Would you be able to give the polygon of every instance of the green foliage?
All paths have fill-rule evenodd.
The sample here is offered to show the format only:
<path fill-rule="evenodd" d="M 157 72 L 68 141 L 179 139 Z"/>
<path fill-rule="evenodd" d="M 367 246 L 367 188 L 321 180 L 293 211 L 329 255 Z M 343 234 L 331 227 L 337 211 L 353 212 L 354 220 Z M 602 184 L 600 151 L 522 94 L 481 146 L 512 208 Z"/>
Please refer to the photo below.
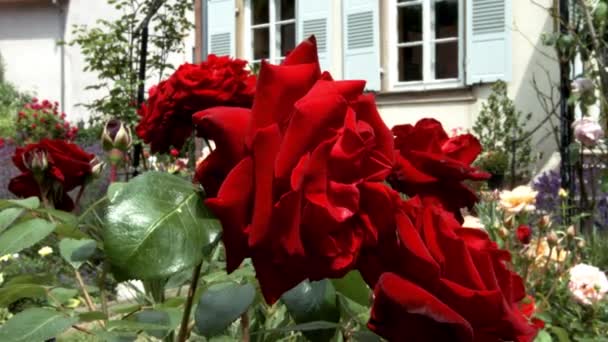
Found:
<path fill-rule="evenodd" d="M 12 84 L 5 79 L 5 75 L 6 67 L 3 61 L 2 55 L 0 53 L 0 137 L 13 137 L 15 121 L 18 109 L 22 107 L 26 103 L 30 101 L 32 95 L 30 94 L 21 92 Z"/>
<path fill-rule="evenodd" d="M 99 82 L 88 86 L 87 89 L 104 90 L 104 95 L 85 105 L 97 114 L 92 119 L 93 122 L 103 122 L 110 118 L 116 118 L 132 126 L 137 121 L 136 106 L 136 96 L 138 85 L 139 56 L 142 36 L 140 28 L 144 19 L 148 13 L 154 10 L 158 1 L 142 0 L 107 0 L 123 15 L 113 21 L 102 19 L 94 27 L 76 26 L 73 29 L 74 40 L 69 43 L 80 46 L 86 65 L 84 70 L 97 73 Z M 183 40 L 194 25 L 187 20 L 187 12 L 192 11 L 193 1 L 168 0 L 162 3 L 160 9 L 151 17 L 146 68 L 147 79 L 160 80 L 176 67 L 167 62 L 168 53 L 179 53 L 184 51 Z"/>
<path fill-rule="evenodd" d="M 521 111 L 517 110 L 512 100 L 508 98 L 507 93 L 506 83 L 499 81 L 492 86 L 492 93 L 484 104 L 473 126 L 473 132 L 479 140 L 485 153 L 481 155 L 478 161 L 488 171 L 506 175 L 510 179 L 521 180 L 529 177 L 529 166 L 534 163 L 536 158 L 532 155 L 531 136 L 525 129 L 526 123 L 531 119 L 531 113 L 524 115 Z M 508 166 L 514 164 L 516 174 L 512 176 L 510 167 L 505 168 L 505 155 L 508 159 Z M 515 148 L 515 153 L 513 156 L 513 148 Z"/>
<path fill-rule="evenodd" d="M 0 341 L 15 342 L 45 341 L 58 335 L 69 328 L 73 324 L 77 322 L 77 319 L 73 317 L 68 317 L 61 313 L 50 309 L 40 308 L 31 308 L 14 316 L 0 328 Z"/>

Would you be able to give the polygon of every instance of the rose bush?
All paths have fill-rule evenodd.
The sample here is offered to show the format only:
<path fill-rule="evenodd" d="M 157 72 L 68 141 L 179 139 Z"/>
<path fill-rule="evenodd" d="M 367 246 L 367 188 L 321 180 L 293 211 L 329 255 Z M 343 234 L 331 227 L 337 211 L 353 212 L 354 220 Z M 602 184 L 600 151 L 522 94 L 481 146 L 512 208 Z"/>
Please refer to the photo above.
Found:
<path fill-rule="evenodd" d="M 353 268 L 361 248 L 375 241 L 376 231 L 374 221 L 383 202 L 372 203 L 369 198 L 388 201 L 387 190 L 381 183 L 390 171 L 394 156 L 392 136 L 378 114 L 373 96 L 363 94 L 365 81 L 333 81 L 328 73 L 320 73 L 314 38 L 300 44 L 279 67 L 263 63 L 260 71 L 255 100 L 251 112 L 242 109 L 218 108 L 198 113 L 195 121 L 210 124 L 201 128 L 206 132 L 212 127 L 221 131 L 223 139 L 212 135 L 219 147 L 199 169 L 199 179 L 205 184 L 207 168 L 221 151 L 228 151 L 225 163 L 226 171 L 244 152 L 244 157 L 231 169 L 219 190 L 217 198 L 207 199 L 206 203 L 222 221 L 229 272 L 233 271 L 245 257 L 251 256 L 265 299 L 273 304 L 280 295 L 306 279 L 317 280 L 330 277 L 340 277 Z M 243 127 L 250 127 L 243 140 Z"/>
<path fill-rule="evenodd" d="M 92 174 L 92 169 L 95 156 L 84 151 L 77 145 L 61 140 L 42 139 L 39 143 L 27 145 L 23 148 L 17 148 L 12 159 L 16 167 L 20 170 L 21 174 L 11 179 L 8 187 L 11 192 L 20 197 L 36 196 L 40 198 L 44 197 L 58 208 L 69 212 L 74 208 L 74 203 L 67 193 L 77 187 L 83 186 Z"/>
<path fill-rule="evenodd" d="M 141 119 L 136 129 L 137 135 L 150 145 L 152 152 L 168 152 L 172 146 L 180 150 L 192 132 L 192 116 L 195 112 L 208 108 L 219 106 L 251 107 L 255 88 L 256 78 L 245 67 L 247 62 L 237 59 L 232 59 L 227 56 L 221 56 L 209 55 L 207 60 L 198 64 L 186 63 L 179 67 L 171 77 L 149 90 L 149 96 L 147 102 L 143 104 L 138 113 Z"/>
<path fill-rule="evenodd" d="M 393 188 L 410 196 L 418 195 L 422 200 L 434 203 L 438 203 L 461 219 L 460 209 L 466 207 L 471 209 L 478 197 L 462 182 L 466 180 L 485 180 L 491 176 L 470 166 L 481 152 L 481 146 L 476 138 L 470 134 L 465 134 L 449 137 L 439 122 L 433 119 L 422 119 L 414 125 L 407 124 L 395 126 L 392 130 L 395 136 L 395 147 L 399 153 L 395 167 L 388 179 Z"/>

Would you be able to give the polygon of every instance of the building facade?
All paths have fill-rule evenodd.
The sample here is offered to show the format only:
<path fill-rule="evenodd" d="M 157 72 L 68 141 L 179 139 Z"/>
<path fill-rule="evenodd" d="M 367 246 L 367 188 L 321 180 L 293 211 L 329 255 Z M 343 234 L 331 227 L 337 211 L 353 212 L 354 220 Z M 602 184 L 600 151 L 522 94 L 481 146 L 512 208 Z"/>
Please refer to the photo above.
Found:
<path fill-rule="evenodd" d="M 256 63 L 263 59 L 278 63 L 300 41 L 313 33 L 317 39 L 321 66 L 337 79 L 366 79 L 368 90 L 377 92 L 377 100 L 381 114 L 389 126 L 413 122 L 423 117 L 434 117 L 443 122 L 447 129 L 470 128 L 485 99 L 489 96 L 492 83 L 500 79 L 507 82 L 509 95 L 524 113 L 533 112 L 532 126 L 545 117 L 545 107 L 539 97 L 538 90 L 549 93 L 558 80 L 558 62 L 552 49 L 542 44 L 542 35 L 553 31 L 555 24 L 550 12 L 553 0 L 196 0 L 197 31 L 197 53 L 199 58 L 210 53 L 227 54 Z M 546 128 L 539 131 L 535 138 L 536 148 L 546 151 L 554 149 L 554 141 Z"/>

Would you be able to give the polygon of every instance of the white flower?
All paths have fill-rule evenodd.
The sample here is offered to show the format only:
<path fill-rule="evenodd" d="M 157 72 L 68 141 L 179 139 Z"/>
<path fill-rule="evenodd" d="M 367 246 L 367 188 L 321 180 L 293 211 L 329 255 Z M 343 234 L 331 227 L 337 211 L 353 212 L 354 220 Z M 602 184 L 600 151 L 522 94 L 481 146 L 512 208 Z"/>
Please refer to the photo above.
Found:
<path fill-rule="evenodd" d="M 462 227 L 466 228 L 481 229 L 485 229 L 485 226 L 484 226 L 479 218 L 474 216 L 468 215 L 464 217 L 464 221 L 462 225 Z"/>
<path fill-rule="evenodd" d="M 0 273 L 0 287 L 4 282 L 4 277 L 3 273 Z"/>
<path fill-rule="evenodd" d="M 116 287 L 116 297 L 118 301 L 126 301 L 133 300 L 140 296 L 141 294 L 145 292 L 144 287 L 142 282 L 138 280 L 130 280 L 132 281 L 123 282 L 119 283 Z"/>
<path fill-rule="evenodd" d="M 0 257 L 0 262 L 6 262 L 12 259 L 13 258 L 11 254 L 7 254 Z"/>
<path fill-rule="evenodd" d="M 575 138 L 584 145 L 589 147 L 593 147 L 597 144 L 599 140 L 603 138 L 604 134 L 603 130 L 601 126 L 598 122 L 588 118 L 583 118 L 575 121 L 572 125 L 574 132 Z"/>
<path fill-rule="evenodd" d="M 526 212 L 535 210 L 535 205 L 536 197 L 538 192 L 533 190 L 530 186 L 519 186 L 512 190 L 505 190 L 501 192 L 499 196 L 500 197 L 499 206 L 509 213 L 514 214 L 524 211 Z"/>
<path fill-rule="evenodd" d="M 608 280 L 605 274 L 596 267 L 585 264 L 578 264 L 569 270 L 570 279 L 568 287 L 574 298 L 578 302 L 585 305 L 591 305 L 601 300 L 608 291 Z"/>
<path fill-rule="evenodd" d="M 53 253 L 53 249 L 52 248 L 48 246 L 45 246 L 40 249 L 39 249 L 37 253 L 41 256 L 44 257 Z"/>

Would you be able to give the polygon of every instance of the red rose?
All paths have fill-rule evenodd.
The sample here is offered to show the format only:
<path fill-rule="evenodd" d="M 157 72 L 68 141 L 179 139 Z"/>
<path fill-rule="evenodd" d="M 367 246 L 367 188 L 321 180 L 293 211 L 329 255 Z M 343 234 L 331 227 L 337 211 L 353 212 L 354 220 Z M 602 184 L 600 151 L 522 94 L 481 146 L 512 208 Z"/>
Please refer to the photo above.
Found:
<path fill-rule="evenodd" d="M 519 307 L 522 314 L 528 319 L 529 319 L 532 324 L 539 329 L 543 329 L 545 326 L 545 322 L 539 318 L 533 317 L 535 315 L 536 311 L 535 299 L 532 296 L 528 295 L 525 299 L 520 302 Z"/>
<path fill-rule="evenodd" d="M 362 275 L 374 289 L 375 297 L 368 326 L 371 330 L 391 341 L 409 340 L 418 341 L 528 341 L 535 333 L 535 328 L 529 325 L 516 304 L 526 296 L 522 279 L 510 270 L 506 265 L 510 260 L 509 252 L 498 249 L 483 230 L 462 228 L 452 215 L 438 206 L 424 205 L 417 197 L 402 204 L 395 216 L 396 233 L 391 227 L 391 222 L 387 221 L 385 226 L 381 226 L 378 247 L 362 254 L 359 264 Z"/>
<path fill-rule="evenodd" d="M 171 157 L 172 156 L 176 158 L 179 156 L 179 150 L 178 150 L 174 148 L 170 150 Z"/>
<path fill-rule="evenodd" d="M 373 218 L 382 213 L 383 201 L 390 205 L 390 190 L 382 183 L 393 164 L 394 148 L 391 134 L 379 116 L 373 96 L 363 94 L 365 81 L 333 81 L 329 75 L 320 73 L 315 40 L 311 38 L 302 43 L 278 66 L 262 63 L 252 112 L 242 109 L 216 108 L 197 114 L 197 122 L 208 123 L 204 131 L 212 130 L 219 150 L 229 151 L 231 162 L 240 154 L 244 155 L 228 173 L 216 197 L 205 202 L 222 222 L 227 258 L 227 271 L 232 272 L 245 257 L 251 257 L 266 301 L 272 304 L 286 291 L 306 279 L 316 280 L 342 276 L 353 269 L 362 246 L 375 245 L 376 233 Z M 235 134 L 244 127 L 249 127 L 244 137 Z"/>
<path fill-rule="evenodd" d="M 523 244 L 529 244 L 531 239 L 532 232 L 530 227 L 528 225 L 524 225 L 522 224 L 517 228 L 516 232 L 516 236 L 518 240 L 519 241 Z"/>
<path fill-rule="evenodd" d="M 84 152 L 79 146 L 59 140 L 42 139 L 39 143 L 27 145 L 23 148 L 17 148 L 13 157 L 13 162 L 22 173 L 11 180 L 9 184 L 9 190 L 16 195 L 22 197 L 36 196 L 41 197 L 41 188 L 47 193 L 46 197 L 53 202 L 56 208 L 71 211 L 75 205 L 67 193 L 79 186 L 83 186 L 92 173 L 92 162 L 96 156 Z"/>
<path fill-rule="evenodd" d="M 438 203 L 461 219 L 460 209 L 464 207 L 472 208 L 478 197 L 461 182 L 465 180 L 483 180 L 489 178 L 489 174 L 480 171 L 470 166 L 482 150 L 477 138 L 469 134 L 465 134 L 450 138 L 442 127 L 441 123 L 433 119 L 422 119 L 414 125 L 396 125 L 392 130 L 395 136 L 395 147 L 399 152 L 394 170 L 388 180 L 395 189 L 410 196 L 419 196 L 425 201 Z"/>
<path fill-rule="evenodd" d="M 166 80 L 151 88 L 147 102 L 139 109 L 140 121 L 136 129 L 137 134 L 146 142 L 150 144 L 152 152 L 167 152 L 171 146 L 180 149 L 192 132 L 192 116 L 195 112 L 216 106 L 251 107 L 255 88 L 256 78 L 246 68 L 246 62 L 238 59 L 232 59 L 227 56 L 220 57 L 210 54 L 207 61 L 197 64 L 183 64 Z"/>

